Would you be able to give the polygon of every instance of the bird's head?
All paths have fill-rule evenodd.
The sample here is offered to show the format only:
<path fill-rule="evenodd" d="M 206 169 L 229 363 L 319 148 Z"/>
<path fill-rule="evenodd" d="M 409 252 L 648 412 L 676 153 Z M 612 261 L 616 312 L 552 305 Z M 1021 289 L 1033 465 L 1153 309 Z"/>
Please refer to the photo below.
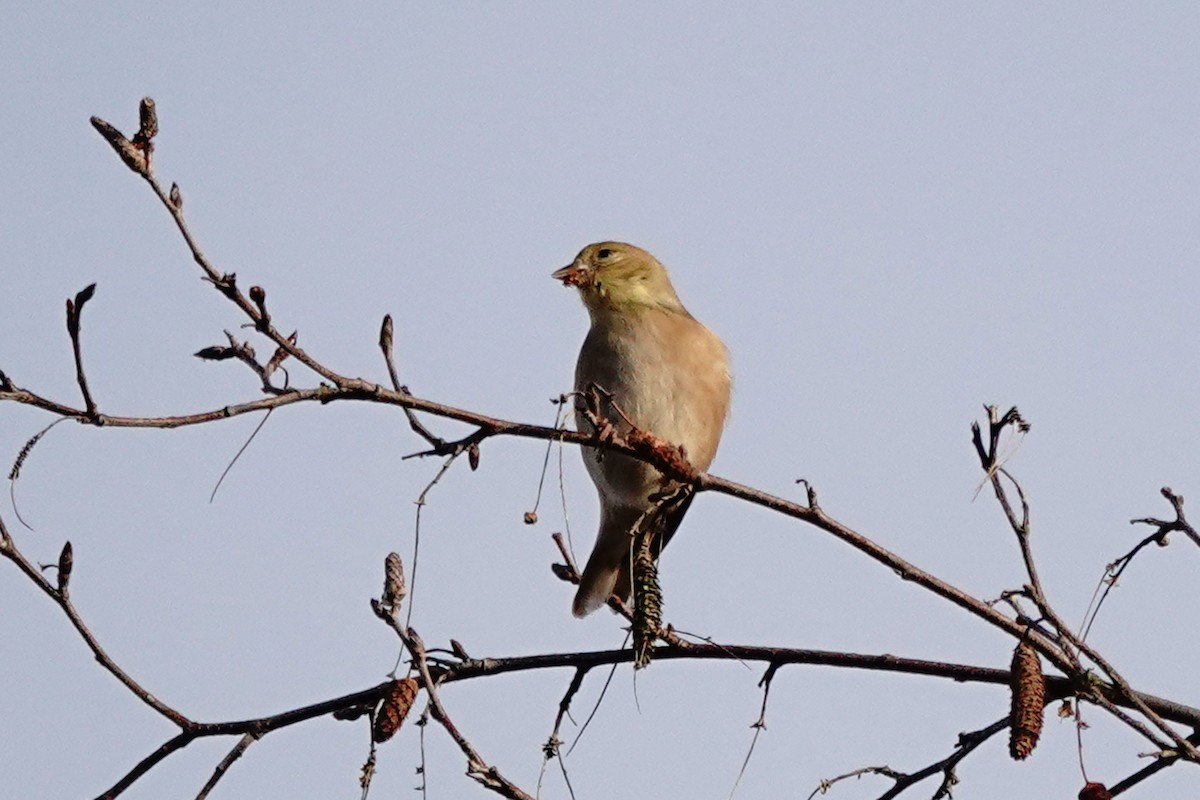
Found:
<path fill-rule="evenodd" d="M 576 257 L 572 263 L 552 273 L 553 278 L 578 289 L 585 304 L 593 315 L 640 306 L 655 306 L 682 312 L 683 308 L 672 286 L 666 270 L 661 263 L 645 250 L 626 243 L 607 241 L 588 245 Z"/>

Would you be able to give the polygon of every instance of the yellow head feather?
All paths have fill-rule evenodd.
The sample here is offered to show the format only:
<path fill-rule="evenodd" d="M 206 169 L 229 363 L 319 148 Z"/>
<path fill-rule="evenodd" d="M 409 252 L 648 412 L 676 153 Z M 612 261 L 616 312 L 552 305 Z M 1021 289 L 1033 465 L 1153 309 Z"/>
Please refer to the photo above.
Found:
<path fill-rule="evenodd" d="M 673 288 L 665 267 L 647 251 L 627 243 L 606 241 L 589 245 L 582 250 L 571 264 L 555 272 L 552 276 L 567 285 L 576 287 L 593 317 L 644 307 L 655 307 L 686 313 Z"/>

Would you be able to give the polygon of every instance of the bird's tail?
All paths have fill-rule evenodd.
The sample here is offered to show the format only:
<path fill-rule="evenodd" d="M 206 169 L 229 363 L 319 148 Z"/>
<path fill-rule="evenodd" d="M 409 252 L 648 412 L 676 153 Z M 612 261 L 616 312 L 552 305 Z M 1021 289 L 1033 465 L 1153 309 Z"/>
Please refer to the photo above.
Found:
<path fill-rule="evenodd" d="M 574 616 L 583 617 L 605 604 L 611 595 L 616 594 L 623 600 L 627 600 L 630 593 L 630 557 L 632 540 L 631 529 L 641 512 L 637 509 L 621 507 L 610 510 L 604 508 L 596 542 L 581 575 L 580 583 L 572 605 Z"/>
<path fill-rule="evenodd" d="M 584 617 L 607 602 L 608 598 L 614 594 L 625 602 L 629 602 L 632 590 L 631 572 L 632 562 L 633 528 L 644 511 L 636 508 L 619 507 L 602 513 L 601 525 L 594 547 L 582 574 L 572 609 L 575 617 Z M 653 530 L 652 552 L 656 558 L 675 533 L 694 496 L 690 491 L 678 501 L 663 509 L 646 522 L 658 530 Z"/>

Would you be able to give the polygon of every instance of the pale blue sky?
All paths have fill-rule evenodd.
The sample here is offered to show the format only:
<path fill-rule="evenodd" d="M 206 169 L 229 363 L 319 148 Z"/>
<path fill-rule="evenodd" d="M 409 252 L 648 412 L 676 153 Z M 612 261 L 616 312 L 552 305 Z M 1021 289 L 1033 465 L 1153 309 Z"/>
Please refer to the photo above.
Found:
<path fill-rule="evenodd" d="M 86 121 L 95 113 L 130 131 L 143 94 L 159 103 L 158 174 L 181 185 L 191 226 L 217 266 L 267 288 L 272 313 L 312 353 L 341 372 L 386 379 L 374 344 L 382 314 L 394 314 L 401 375 L 420 396 L 548 425 L 587 324 L 582 306 L 547 276 L 590 240 L 624 238 L 659 255 L 689 308 L 729 343 L 736 376 L 734 411 L 714 472 L 791 497 L 806 476 L 833 515 L 962 588 L 989 599 L 1023 581 L 1017 550 L 994 503 L 981 494 L 967 427 L 986 403 L 1019 404 L 1034 428 L 1010 463 L 1032 500 L 1035 545 L 1050 596 L 1069 620 L 1080 617 L 1103 567 L 1145 534 L 1129 518 L 1169 513 L 1158 487 L 1200 496 L 1197 321 L 1200 196 L 1200 13 L 1193 4 L 981 3 L 717 4 L 495 6 L 197 4 L 11 4 L 0 12 L 0 182 L 0 367 L 20 385 L 76 402 L 62 300 L 94 280 L 99 288 L 83 319 L 88 375 L 102 411 L 176 414 L 256 397 L 248 371 L 190 358 L 243 320 L 203 282 L 148 188 L 123 168 Z M 411 551 L 413 502 L 438 465 L 399 459 L 420 446 L 395 410 L 346 405 L 276 413 L 210 505 L 208 493 L 256 420 L 165 433 L 57 427 L 30 457 L 16 494 L 35 532 L 13 528 L 30 557 L 52 562 L 65 538 L 75 546 L 74 600 L 110 653 L 166 702 L 202 721 L 268 714 L 373 685 L 392 667 L 397 643 L 369 612 L 388 550 Z M 663 562 L 667 620 L 720 641 L 825 648 L 1006 666 L 1012 642 L 815 531 L 722 498 L 702 496 Z M 570 589 L 550 576 L 550 533 L 564 526 L 555 491 L 526 528 L 544 449 L 517 440 L 487 442 L 477 474 L 456 465 L 426 507 L 415 625 L 430 645 L 455 636 L 476 656 L 616 647 L 624 635 L 611 615 L 570 618 Z M 174 732 L 98 669 L 53 606 L 10 567 L 0 567 L 0 638 L 9 691 L 0 694 L 5 797 L 93 797 Z M 913 770 L 949 754 L 956 736 L 1005 714 L 1006 691 L 923 679 L 794 667 L 780 673 L 740 798 L 805 797 L 821 779 L 873 763 Z M 568 765 L 578 798 L 726 798 L 744 756 L 760 701 L 757 666 L 661 663 L 638 675 L 639 714 L 627 668 Z M 1091 636 L 1139 688 L 1195 704 L 1197 550 L 1184 541 L 1142 554 Z M 320 719 L 255 744 L 218 787 L 216 798 L 355 797 L 366 727 Z M 529 789 L 569 671 L 489 679 L 445 690 L 448 709 L 486 758 Z M 1053 720 L 1030 762 L 1013 765 L 999 737 L 960 768 L 964 798 L 1073 797 L 1081 785 L 1071 726 Z M 141 780 L 129 798 L 193 797 L 233 741 L 194 744 Z M 1084 756 L 1092 779 L 1113 783 L 1139 767 L 1144 743 L 1092 711 Z M 408 797 L 419 755 L 415 728 L 382 748 L 373 797 Z M 481 796 L 444 734 L 427 730 L 431 797 Z M 566 452 L 564 481 L 576 548 L 589 547 L 597 506 L 576 452 Z M 23 407 L 0 405 L 0 454 L 9 460 L 48 417 Z M 1177 766 L 1130 797 L 1179 797 L 1196 791 L 1196 770 Z M 887 783 L 869 778 L 836 787 L 832 798 L 875 798 Z M 581 719 L 602 682 L 594 674 L 575 705 Z M 542 796 L 567 796 L 554 771 Z"/>

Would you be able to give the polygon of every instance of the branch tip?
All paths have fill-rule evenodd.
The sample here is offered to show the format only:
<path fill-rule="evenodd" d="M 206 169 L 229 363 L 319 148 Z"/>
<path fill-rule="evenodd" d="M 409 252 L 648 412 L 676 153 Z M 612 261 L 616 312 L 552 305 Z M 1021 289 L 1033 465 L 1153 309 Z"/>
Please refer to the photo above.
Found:
<path fill-rule="evenodd" d="M 139 104 L 139 130 L 134 139 L 135 143 L 143 143 L 148 144 L 159 131 L 155 102 L 151 97 L 147 96 L 142 99 Z"/>
<path fill-rule="evenodd" d="M 393 349 L 394 327 L 392 318 L 390 313 L 384 315 L 381 325 L 379 339 L 379 347 L 387 354 Z"/>
<path fill-rule="evenodd" d="M 250 298 L 256 306 L 260 316 L 259 320 L 256 321 L 256 325 L 260 329 L 269 324 L 271 318 L 265 306 L 266 298 L 266 293 L 264 288 L 258 285 L 250 286 L 248 293 Z"/>
<path fill-rule="evenodd" d="M 57 584 L 60 594 L 66 594 L 69 581 L 73 566 L 73 550 L 71 542 L 68 540 L 64 545 L 60 554 L 57 566 Z"/>
<path fill-rule="evenodd" d="M 145 177 L 149 171 L 149 165 L 141 149 L 128 139 L 116 128 L 98 116 L 91 116 L 90 121 L 93 126 L 115 151 L 128 168 Z"/>

